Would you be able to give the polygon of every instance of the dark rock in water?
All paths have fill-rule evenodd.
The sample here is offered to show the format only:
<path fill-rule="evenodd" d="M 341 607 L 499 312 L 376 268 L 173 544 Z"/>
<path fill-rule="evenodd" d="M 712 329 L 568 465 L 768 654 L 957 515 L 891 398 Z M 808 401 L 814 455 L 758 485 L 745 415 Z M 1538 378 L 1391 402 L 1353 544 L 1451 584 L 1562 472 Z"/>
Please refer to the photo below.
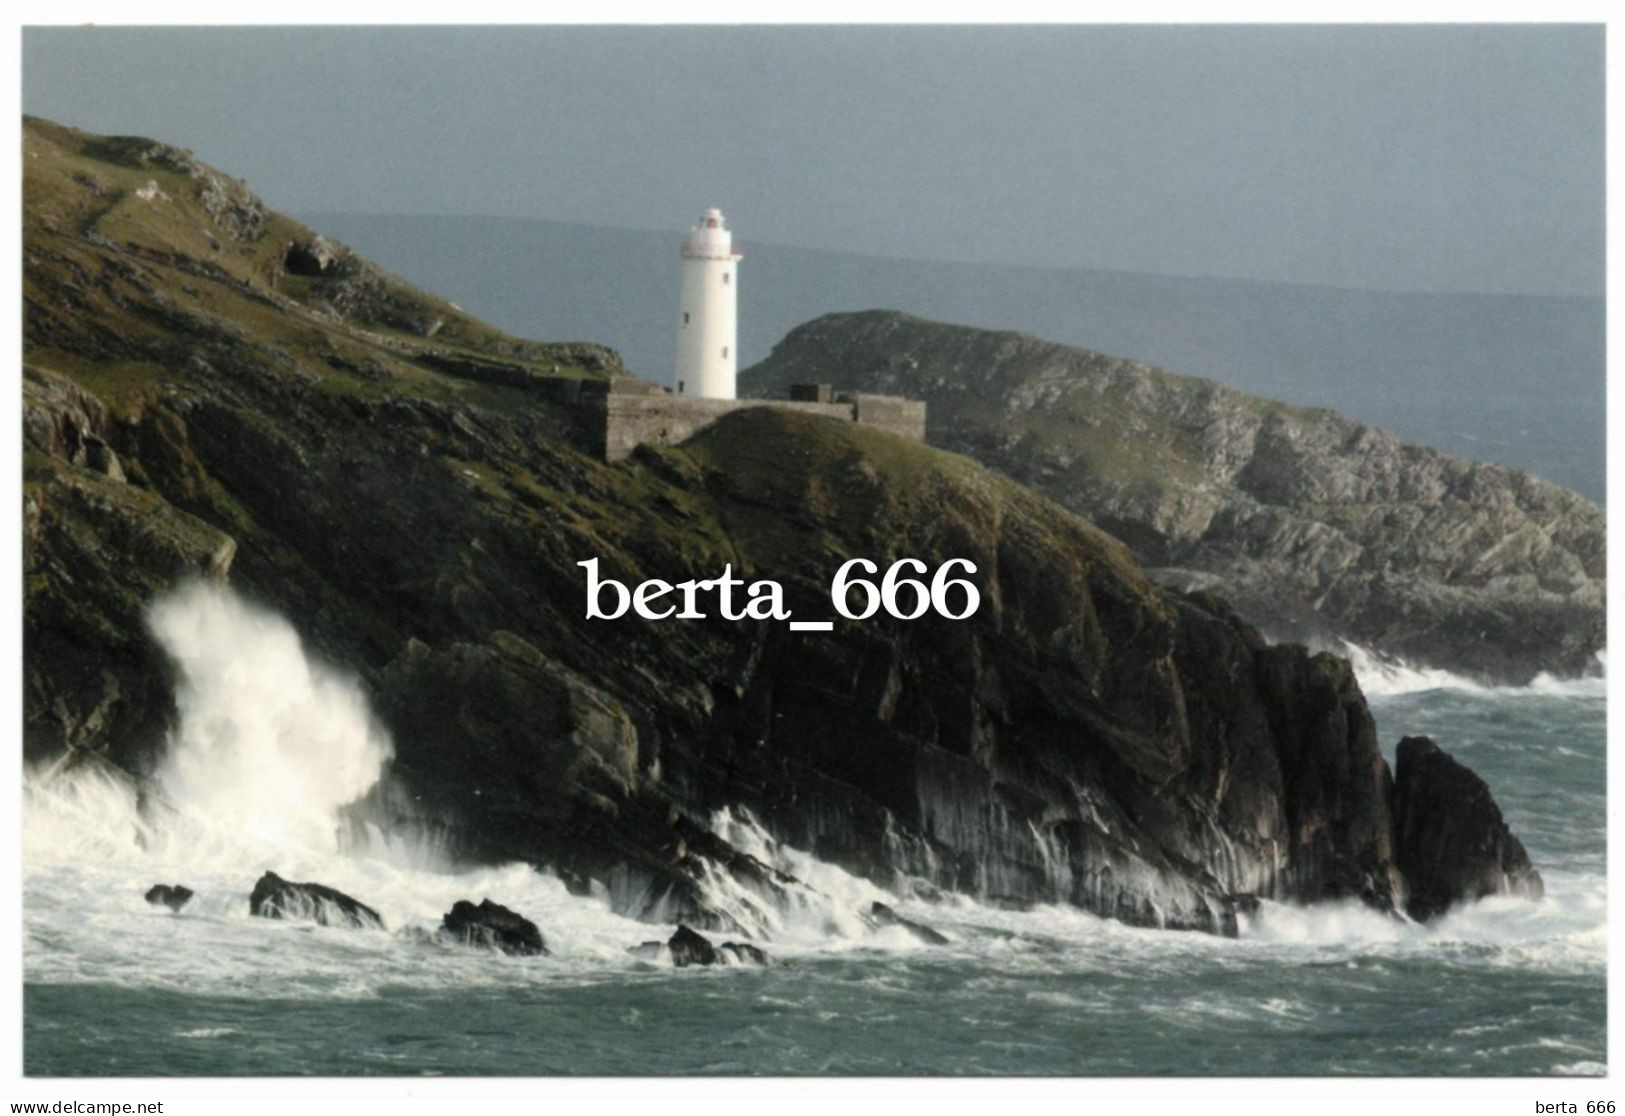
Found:
<path fill-rule="evenodd" d="M 628 952 L 640 960 L 652 963 L 667 961 L 677 967 L 723 963 L 769 965 L 770 959 L 767 953 L 758 947 L 747 943 L 731 942 L 716 945 L 683 925 L 669 942 L 647 941 L 628 948 Z"/>
<path fill-rule="evenodd" d="M 509 954 L 526 956 L 550 954 L 542 935 L 534 923 L 511 910 L 486 898 L 477 906 L 466 900 L 457 901 L 451 910 L 443 916 L 441 934 L 463 942 L 497 949 Z"/>
<path fill-rule="evenodd" d="M 903 917 L 886 904 L 876 901 L 871 904 L 868 914 L 877 926 L 897 926 L 906 930 L 919 940 L 927 944 L 936 945 L 948 944 L 950 939 L 929 926 Z"/>
<path fill-rule="evenodd" d="M 766 952 L 753 945 L 737 942 L 726 942 L 718 946 L 685 925 L 680 925 L 666 944 L 673 966 L 680 967 L 695 965 L 707 966 L 722 963 L 745 963 L 768 966 L 770 960 Z M 648 947 L 659 943 L 644 943 L 634 950 L 643 958 Z"/>
<path fill-rule="evenodd" d="M 268 870 L 257 882 L 250 897 L 250 913 L 255 916 L 276 919 L 310 920 L 324 926 L 364 929 L 384 929 L 384 922 L 376 910 L 335 889 L 316 883 L 293 883 Z"/>
<path fill-rule="evenodd" d="M 182 885 L 174 885 L 156 884 L 145 893 L 145 901 L 155 906 L 164 906 L 177 912 L 184 907 L 194 894 L 192 890 Z"/>
<path fill-rule="evenodd" d="M 1407 737 L 1398 744 L 1392 809 L 1397 860 L 1409 886 L 1408 914 L 1419 921 L 1434 918 L 1456 903 L 1504 893 L 1536 898 L 1543 896 L 1543 882 L 1519 840 L 1510 831 L 1484 780 L 1424 737 Z"/>
<path fill-rule="evenodd" d="M 714 965 L 718 959 L 716 949 L 710 941 L 685 925 L 680 925 L 667 943 L 674 965 L 678 967 L 686 967 L 690 965 Z"/>

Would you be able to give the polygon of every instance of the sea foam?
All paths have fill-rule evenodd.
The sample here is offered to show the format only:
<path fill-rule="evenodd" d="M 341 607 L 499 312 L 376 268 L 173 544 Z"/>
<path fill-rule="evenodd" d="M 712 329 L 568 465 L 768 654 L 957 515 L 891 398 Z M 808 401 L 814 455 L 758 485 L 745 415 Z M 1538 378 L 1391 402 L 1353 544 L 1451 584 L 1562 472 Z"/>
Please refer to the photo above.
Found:
<path fill-rule="evenodd" d="M 674 924 L 636 922 L 613 911 L 604 895 L 572 895 L 556 875 L 527 864 L 463 867 L 427 852 L 403 855 L 400 835 L 375 830 L 373 842 L 339 841 L 347 806 L 387 776 L 392 745 L 354 680 L 311 656 L 291 624 L 217 586 L 190 586 L 154 603 L 152 629 L 177 664 L 179 720 L 154 782 L 144 786 L 111 768 L 88 764 L 31 772 L 24 783 L 25 969 L 29 981 L 113 983 L 269 998 L 368 998 L 389 987 L 447 988 L 647 978 L 649 971 L 626 952 L 636 942 L 667 937 Z M 930 904 L 888 890 L 775 839 L 762 819 L 738 807 L 704 819 L 733 846 L 799 881 L 781 903 L 750 891 L 719 868 L 706 873 L 707 898 L 749 928 L 777 959 L 818 963 L 878 954 L 886 965 L 952 964 L 993 981 L 1021 980 L 1060 968 L 1139 973 L 1154 980 L 1185 972 L 1277 961 L 1371 965 L 1422 954 L 1509 965 L 1589 970 L 1601 964 L 1606 919 L 1600 875 L 1550 873 L 1545 901 L 1490 900 L 1423 927 L 1347 904 L 1303 908 L 1267 903 L 1238 940 L 1127 927 L 1068 906 L 1005 911 L 956 894 Z M 249 918 L 246 892 L 265 869 L 339 888 L 381 911 L 390 932 L 346 931 Z M 521 961 L 438 944 L 432 933 L 453 901 L 489 897 L 540 925 L 554 957 Z M 926 948 L 903 931 L 872 928 L 861 914 L 877 899 L 948 934 L 951 944 Z M 178 916 L 144 903 L 142 893 L 154 882 L 185 884 L 198 894 Z"/>
<path fill-rule="evenodd" d="M 1513 697 L 1529 694 L 1584 697 L 1606 697 L 1606 650 L 1597 651 L 1592 669 L 1580 676 L 1559 676 L 1546 672 L 1540 673 L 1525 686 L 1503 686 L 1489 685 L 1469 677 L 1443 669 L 1416 665 L 1399 658 L 1380 654 L 1352 642 L 1340 641 L 1328 649 L 1350 661 L 1366 697 L 1384 697 L 1438 690 Z"/>

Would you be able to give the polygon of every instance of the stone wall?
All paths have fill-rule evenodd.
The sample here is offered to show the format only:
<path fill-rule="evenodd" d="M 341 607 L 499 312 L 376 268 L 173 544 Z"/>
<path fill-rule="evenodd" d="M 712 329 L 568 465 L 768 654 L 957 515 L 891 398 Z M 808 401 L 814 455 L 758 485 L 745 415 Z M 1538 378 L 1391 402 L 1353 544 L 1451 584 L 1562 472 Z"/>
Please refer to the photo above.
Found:
<path fill-rule="evenodd" d="M 921 441 L 925 441 L 926 413 L 926 402 L 896 396 L 860 393 L 853 393 L 850 397 L 853 409 L 853 421 L 884 430 L 891 433 Z"/>
<path fill-rule="evenodd" d="M 817 402 L 752 399 L 725 400 L 673 395 L 646 381 L 616 379 L 610 382 L 584 381 L 579 384 L 579 404 L 593 416 L 594 425 L 603 432 L 600 449 L 605 460 L 613 462 L 626 458 L 639 444 L 674 445 L 688 440 L 731 411 L 754 407 L 777 407 L 848 422 L 859 422 L 923 442 L 925 434 L 925 403 L 890 396 L 863 394 L 839 394 L 831 402 Z M 827 391 L 819 394 L 827 400 Z"/>

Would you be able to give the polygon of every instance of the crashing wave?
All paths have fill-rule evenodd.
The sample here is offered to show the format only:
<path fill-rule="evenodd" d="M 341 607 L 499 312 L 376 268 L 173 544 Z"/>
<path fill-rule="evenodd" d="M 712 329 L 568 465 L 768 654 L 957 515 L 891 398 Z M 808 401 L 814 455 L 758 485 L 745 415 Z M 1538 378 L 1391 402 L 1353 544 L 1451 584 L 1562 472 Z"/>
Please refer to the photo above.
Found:
<path fill-rule="evenodd" d="M 1351 642 L 1343 641 L 1328 649 L 1349 660 L 1359 680 L 1362 692 L 1369 697 L 1385 697 L 1440 690 L 1487 695 L 1514 696 L 1529 694 L 1582 697 L 1606 697 L 1606 650 L 1597 652 L 1594 670 L 1581 676 L 1561 677 L 1542 672 L 1525 686 L 1504 686 L 1490 685 L 1447 670 L 1417 665 L 1391 656 L 1383 655 Z"/>

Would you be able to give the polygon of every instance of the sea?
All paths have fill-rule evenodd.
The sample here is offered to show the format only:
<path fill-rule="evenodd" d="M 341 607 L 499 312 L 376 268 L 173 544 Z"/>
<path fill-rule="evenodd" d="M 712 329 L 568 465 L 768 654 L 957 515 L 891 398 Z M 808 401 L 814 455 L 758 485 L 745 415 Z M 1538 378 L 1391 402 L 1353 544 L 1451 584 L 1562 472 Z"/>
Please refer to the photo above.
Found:
<path fill-rule="evenodd" d="M 1263 904 L 1235 939 L 1125 926 L 1066 906 L 1004 911 L 957 895 L 930 903 L 886 891 L 773 839 L 750 814 L 725 810 L 711 821 L 734 842 L 803 879 L 815 899 L 792 910 L 740 911 L 763 928 L 773 965 L 676 968 L 635 958 L 627 948 L 675 930 L 618 916 L 602 895 L 575 896 L 545 867 L 456 865 L 432 844 L 341 821 L 343 805 L 386 774 L 391 743 L 344 672 L 307 658 L 294 626 L 219 589 L 192 588 L 155 606 L 152 626 L 180 667 L 179 724 L 151 793 L 96 767 L 42 768 L 25 774 L 23 832 L 23 1071 L 30 1075 L 1598 1075 L 1606 1072 L 1605 689 L 1602 677 L 1538 680 L 1524 688 L 1494 688 L 1377 659 L 1349 647 L 1388 754 L 1402 735 L 1428 734 L 1485 778 L 1546 881 L 1544 899 L 1488 898 L 1423 926 L 1349 904 Z M 333 885 L 380 910 L 388 930 L 360 931 L 249 917 L 248 892 L 262 871 Z M 490 897 L 538 923 L 553 955 L 514 957 L 439 941 L 433 931 L 452 902 Z M 855 913 L 877 899 L 949 936 L 949 945 L 927 946 L 899 927 L 872 929 Z M 158 882 L 186 884 L 197 894 L 178 914 L 143 901 Z"/>

